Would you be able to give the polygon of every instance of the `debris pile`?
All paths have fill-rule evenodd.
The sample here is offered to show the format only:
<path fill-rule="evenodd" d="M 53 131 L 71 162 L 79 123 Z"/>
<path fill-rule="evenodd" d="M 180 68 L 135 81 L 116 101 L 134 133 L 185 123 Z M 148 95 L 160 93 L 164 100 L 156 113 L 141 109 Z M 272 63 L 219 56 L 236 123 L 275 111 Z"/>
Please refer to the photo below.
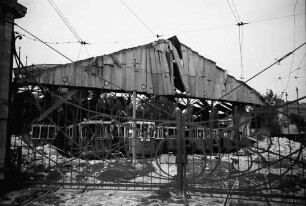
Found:
<path fill-rule="evenodd" d="M 254 145 L 255 149 L 254 151 L 260 152 L 262 156 L 266 158 L 274 158 L 272 159 L 283 157 L 285 156 L 290 158 L 297 159 L 300 161 L 305 161 L 306 159 L 306 150 L 305 146 L 301 145 L 301 143 L 290 140 L 285 137 L 274 137 L 272 138 L 267 138 L 261 141 L 259 141 Z"/>
<path fill-rule="evenodd" d="M 61 155 L 56 147 L 48 143 L 35 147 L 31 142 L 27 143 L 26 142 L 22 140 L 22 137 L 14 136 L 11 139 L 11 143 L 12 151 L 15 151 L 16 156 L 21 156 L 15 161 L 20 161 L 21 163 L 21 171 L 25 171 L 29 168 L 35 166 L 42 166 L 45 168 L 49 167 L 53 167 L 59 164 L 61 164 L 67 161 L 69 161 L 69 158 L 67 158 Z"/>

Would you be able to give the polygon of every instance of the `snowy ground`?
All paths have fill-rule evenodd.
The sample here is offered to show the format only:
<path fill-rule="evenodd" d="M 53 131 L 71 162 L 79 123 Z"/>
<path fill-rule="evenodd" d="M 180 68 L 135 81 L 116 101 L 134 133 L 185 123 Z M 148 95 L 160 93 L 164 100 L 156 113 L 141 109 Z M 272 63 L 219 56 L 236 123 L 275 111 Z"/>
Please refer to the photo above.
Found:
<path fill-rule="evenodd" d="M 153 192 L 141 191 L 135 191 L 95 190 L 86 191 L 61 189 L 51 194 L 45 195 L 41 197 L 28 202 L 24 202 L 24 204 L 29 205 L 35 205 L 39 206 L 44 205 L 68 205 L 79 206 L 83 205 L 94 206 L 102 205 L 109 206 L 107 205 L 118 206 L 140 206 L 145 205 L 149 206 L 168 205 L 188 205 L 192 206 L 209 205 L 222 205 L 225 199 L 207 197 L 200 197 L 194 196 L 187 199 L 179 195 L 166 191 Z M 15 198 L 15 202 L 8 200 L 0 202 L 2 204 L 6 204 L 21 203 L 22 200 L 18 200 L 18 198 Z M 16 191 L 15 194 L 10 194 L 11 196 L 16 195 L 18 196 L 23 193 L 20 191 Z"/>
<path fill-rule="evenodd" d="M 285 138 L 271 138 L 258 142 L 253 149 L 244 149 L 240 151 L 240 155 L 232 154 L 221 154 L 213 156 L 193 155 L 188 155 L 187 174 L 187 178 L 191 178 L 200 174 L 204 177 L 212 171 L 215 176 L 212 178 L 221 179 L 222 184 L 212 185 L 218 187 L 236 187 L 233 183 L 234 179 L 230 180 L 231 175 L 239 175 L 243 177 L 255 175 L 265 177 L 267 182 L 271 176 L 276 180 L 269 182 L 270 186 L 280 184 L 284 184 L 280 181 L 286 180 L 287 184 L 282 186 L 283 188 L 293 190 L 293 193 L 288 192 L 287 194 L 303 197 L 305 194 L 305 172 L 306 149 L 302 147 L 300 143 L 289 140 Z M 174 177 L 177 173 L 177 164 L 169 163 L 162 164 L 160 160 L 148 160 L 134 164 L 124 159 L 90 160 L 85 160 L 77 158 L 70 158 L 64 157 L 57 152 L 56 148 L 49 144 L 34 148 L 30 148 L 22 147 L 22 154 L 28 154 L 23 156 L 22 170 L 38 174 L 46 180 L 58 181 L 76 183 L 87 183 L 104 184 L 108 183 L 105 179 L 110 183 L 119 179 L 132 183 L 157 183 L 166 185 L 172 182 Z M 24 189 L 7 193 L 0 198 L 0 204 L 19 204 L 31 200 L 27 205 L 150 205 L 224 205 L 225 198 L 213 198 L 208 194 L 203 194 L 200 196 L 191 196 L 183 197 L 172 192 L 166 188 L 161 188 L 154 191 L 129 191 L 107 190 L 76 190 L 60 189 L 47 193 L 39 193 L 36 191 Z M 263 192 L 270 192 L 284 194 L 282 190 L 263 190 Z M 248 180 L 248 184 L 255 184 L 260 179 Z M 230 204 L 237 205 L 239 200 L 232 199 Z M 246 182 L 240 180 L 239 187 L 243 188 Z M 288 203 L 274 203 L 270 205 L 288 205 Z M 124 173 L 129 173 L 128 178 L 121 177 Z M 256 202 L 256 205 L 265 205 L 265 202 Z M 202 186 L 212 186 L 203 181 Z M 20 141 L 16 142 L 21 145 L 25 144 Z M 288 178 L 297 178 L 288 181 Z M 283 178 L 279 181 L 277 178 Z M 195 185 L 200 183 L 196 181 Z M 40 166 L 41 170 L 37 170 Z M 206 164 L 203 163 L 205 159 Z"/>

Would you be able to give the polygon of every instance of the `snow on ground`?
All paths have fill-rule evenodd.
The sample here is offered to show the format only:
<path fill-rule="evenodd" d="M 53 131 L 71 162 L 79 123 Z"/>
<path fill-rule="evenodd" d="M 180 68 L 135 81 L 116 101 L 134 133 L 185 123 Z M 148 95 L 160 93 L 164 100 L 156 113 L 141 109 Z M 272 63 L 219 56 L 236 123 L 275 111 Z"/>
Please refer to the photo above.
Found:
<path fill-rule="evenodd" d="M 241 172 L 248 171 L 257 171 L 263 173 L 269 173 L 282 174 L 288 171 L 285 163 L 292 165 L 296 170 L 296 172 L 302 172 L 302 170 L 297 163 L 306 163 L 306 148 L 301 143 L 290 140 L 284 137 L 273 137 L 264 139 L 255 143 L 253 148 L 244 148 L 239 151 L 240 156 L 232 155 L 227 159 L 236 160 L 237 164 L 233 164 L 236 169 Z M 262 163 L 272 166 L 273 167 L 263 167 Z M 279 165 L 279 167 L 273 168 L 274 163 Z M 222 157 L 226 160 L 226 156 Z"/>
<path fill-rule="evenodd" d="M 21 168 L 24 172 L 25 171 L 30 167 L 37 166 L 41 165 L 45 167 L 54 167 L 60 164 L 71 161 L 70 160 L 70 159 L 61 155 L 56 147 L 50 144 L 46 143 L 46 144 L 35 147 L 33 144 L 29 143 L 28 144 L 21 139 L 21 137 L 15 136 L 11 139 L 12 150 L 21 149 L 21 155 L 22 163 L 23 163 Z"/>
<path fill-rule="evenodd" d="M 183 206 L 188 204 L 189 206 L 216 205 L 223 205 L 224 199 L 220 198 L 215 198 L 207 196 L 193 196 L 186 198 L 180 195 L 167 191 L 163 191 L 161 190 L 157 192 L 143 191 L 127 191 L 105 190 L 76 190 L 60 189 L 53 193 L 47 194 L 28 202 L 27 201 L 27 205 L 38 206 L 50 205 L 69 206 L 99 206 L 97 205 L 106 206 L 144 206 L 142 205 L 151 206 Z M 0 199 L 0 204 L 3 205 L 8 204 L 15 205 L 26 202 L 22 202 L 27 199 L 20 199 L 21 195 L 25 195 L 27 192 L 32 195 L 29 190 L 19 190 L 6 195 L 6 200 Z"/>
<path fill-rule="evenodd" d="M 296 159 L 301 161 L 306 160 L 306 148 L 301 143 L 290 140 L 284 137 L 274 137 L 272 138 L 268 138 L 258 142 L 258 146 L 257 146 L 255 142 L 255 147 L 258 147 L 258 152 L 262 152 L 259 150 L 263 149 L 264 153 L 262 154 L 265 158 L 269 158 L 273 159 L 278 158 L 281 156 L 288 156 L 291 158 Z M 269 148 L 270 144 L 272 146 Z M 268 150 L 268 151 L 265 150 L 269 149 Z"/>
<path fill-rule="evenodd" d="M 14 144 L 22 148 L 24 165 L 28 167 L 34 167 L 40 165 L 47 167 L 56 168 L 50 171 L 56 170 L 57 165 L 68 166 L 66 170 L 58 170 L 61 174 L 61 181 L 73 183 L 80 183 L 80 176 L 86 174 L 86 183 L 101 183 L 98 177 L 110 168 L 115 168 L 123 162 L 127 168 L 133 167 L 136 171 L 140 171 L 146 168 L 148 163 L 155 169 L 146 174 L 139 175 L 129 180 L 129 182 L 154 183 L 161 183 L 166 184 L 171 182 L 177 173 L 177 168 L 176 164 L 166 163 L 161 163 L 160 159 L 146 160 L 146 165 L 140 162 L 133 164 L 124 159 L 86 160 L 78 158 L 69 158 L 61 156 L 56 148 L 49 144 L 42 145 L 35 148 L 31 144 L 28 148 L 23 145 L 27 145 L 19 139 Z M 224 199 L 219 199 L 208 197 L 191 196 L 188 200 L 169 191 L 162 189 L 150 192 L 146 191 L 117 191 L 95 190 L 84 190 L 86 191 L 61 189 L 51 194 L 37 199 L 28 205 L 129 205 L 153 205 L 186 205 L 186 201 L 191 205 L 222 205 Z M 286 157 L 292 162 L 292 160 L 306 161 L 306 149 L 301 147 L 300 143 L 280 137 L 281 138 L 269 138 L 258 142 L 253 149 L 245 149 L 240 151 L 240 156 L 233 154 L 222 154 L 215 156 L 191 155 L 188 155 L 188 161 L 200 162 L 205 160 L 205 158 L 212 160 L 219 159 L 230 163 L 235 169 L 241 173 L 253 171 L 257 173 L 266 174 L 268 173 L 281 174 L 289 170 L 285 167 L 262 167 L 263 160 L 269 162 L 271 160 L 276 161 L 281 157 Z M 0 199 L 0 204 L 10 204 L 14 203 L 18 197 L 31 192 L 26 190 L 21 190 L 6 194 L 5 198 Z M 295 164 L 293 168 L 294 175 L 304 171 Z M 296 151 L 301 151 L 300 157 Z M 209 170 L 209 165 L 204 166 Z M 103 180 L 103 184 L 108 183 Z M 202 167 L 199 163 L 198 167 Z"/>

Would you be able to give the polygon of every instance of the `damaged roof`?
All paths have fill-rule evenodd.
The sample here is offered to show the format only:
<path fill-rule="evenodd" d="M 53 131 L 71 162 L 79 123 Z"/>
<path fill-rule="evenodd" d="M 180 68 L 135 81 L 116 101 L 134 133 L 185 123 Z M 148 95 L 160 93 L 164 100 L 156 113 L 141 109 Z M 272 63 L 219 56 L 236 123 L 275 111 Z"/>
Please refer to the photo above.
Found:
<path fill-rule="evenodd" d="M 236 79 L 228 74 L 227 71 L 217 66 L 215 62 L 204 57 L 199 54 L 180 42 L 176 37 L 171 37 L 170 39 L 157 41 L 152 43 L 128 49 L 124 49 L 114 53 L 109 54 L 86 59 L 71 63 L 58 65 L 53 65 L 46 68 L 42 66 L 36 66 L 33 72 L 28 70 L 23 72 L 25 75 L 24 81 L 36 83 L 64 86 L 96 88 L 115 91 L 126 92 L 135 91 L 139 93 L 144 93 L 158 95 L 181 95 L 193 98 L 201 98 L 224 101 L 263 105 L 264 101 L 261 95 L 256 91 L 243 82 Z"/>

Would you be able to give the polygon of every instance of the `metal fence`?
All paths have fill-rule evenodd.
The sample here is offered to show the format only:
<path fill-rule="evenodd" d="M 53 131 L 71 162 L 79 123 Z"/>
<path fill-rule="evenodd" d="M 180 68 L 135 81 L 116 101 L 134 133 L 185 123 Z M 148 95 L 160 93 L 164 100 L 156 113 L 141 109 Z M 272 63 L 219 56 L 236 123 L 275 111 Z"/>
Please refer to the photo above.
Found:
<path fill-rule="evenodd" d="M 224 204 L 239 204 L 239 201 L 250 201 L 277 202 L 296 204 L 305 204 L 306 188 L 305 176 L 306 169 L 305 165 L 306 151 L 304 142 L 305 134 L 296 134 L 295 139 L 279 135 L 274 137 L 259 128 L 253 120 L 257 116 L 266 112 L 254 110 L 239 115 L 215 111 L 216 103 L 205 105 L 198 111 L 193 111 L 189 105 L 198 105 L 206 101 L 138 95 L 134 98 L 137 109 L 133 105 L 133 94 L 115 93 L 92 90 L 62 88 L 53 86 L 48 87 L 28 85 L 21 88 L 14 98 L 12 120 L 16 126 L 12 130 L 10 150 L 11 165 L 19 171 L 24 185 L 35 188 L 80 188 L 126 190 L 175 190 L 187 196 L 194 195 L 224 197 Z M 251 124 L 256 132 L 251 132 Z"/>

